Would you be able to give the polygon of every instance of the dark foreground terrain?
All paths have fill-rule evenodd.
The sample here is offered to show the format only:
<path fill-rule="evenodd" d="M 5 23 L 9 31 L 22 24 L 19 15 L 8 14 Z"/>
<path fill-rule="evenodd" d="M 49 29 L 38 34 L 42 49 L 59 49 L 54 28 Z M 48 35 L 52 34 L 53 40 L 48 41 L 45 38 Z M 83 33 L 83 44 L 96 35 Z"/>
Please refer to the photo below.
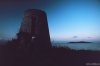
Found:
<path fill-rule="evenodd" d="M 100 64 L 100 52 L 98 51 L 83 51 L 85 50 L 81 51 L 83 50 L 80 51 L 72 50 L 68 48 L 61 48 L 63 47 L 57 48 L 56 47 L 45 49 L 47 50 L 36 52 L 32 51 L 22 50 L 20 47 L 20 49 L 13 47 L 15 46 L 9 45 L 1 45 L 0 48 L 0 66 L 93 66 L 93 63 L 94 63 Z M 96 65 L 96 64 L 94 66 L 98 66 L 100 65 Z M 92 64 L 92 65 L 89 65 L 89 63 Z"/>

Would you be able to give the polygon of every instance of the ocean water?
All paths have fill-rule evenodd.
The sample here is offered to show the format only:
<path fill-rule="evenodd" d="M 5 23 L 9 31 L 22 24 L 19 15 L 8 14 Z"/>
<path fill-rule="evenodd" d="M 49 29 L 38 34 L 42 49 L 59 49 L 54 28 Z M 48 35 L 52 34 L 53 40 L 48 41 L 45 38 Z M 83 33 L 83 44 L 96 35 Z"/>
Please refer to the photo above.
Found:
<path fill-rule="evenodd" d="M 100 51 L 100 43 L 52 43 L 53 46 L 62 47 L 68 47 L 72 49 L 79 50 L 95 50 L 93 51 L 97 50 L 95 51 Z"/>

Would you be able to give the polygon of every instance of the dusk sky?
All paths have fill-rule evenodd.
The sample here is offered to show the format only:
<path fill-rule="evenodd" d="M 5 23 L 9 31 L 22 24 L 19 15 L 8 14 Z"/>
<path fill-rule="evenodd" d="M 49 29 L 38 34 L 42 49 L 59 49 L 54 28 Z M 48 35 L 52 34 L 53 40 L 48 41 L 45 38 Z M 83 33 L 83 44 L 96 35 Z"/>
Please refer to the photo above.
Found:
<path fill-rule="evenodd" d="M 100 1 L 98 0 L 26 0 L 28 1 L 20 0 L 14 0 L 10 1 L 6 0 L 0 0 L 0 39 L 5 39 L 15 37 L 15 36 L 18 31 L 20 27 L 20 25 L 22 21 L 23 15 L 25 10 L 30 9 L 40 9 L 44 10 L 47 14 L 49 27 L 50 35 L 51 39 L 56 40 L 99 40 L 100 36 L 100 29 L 99 31 L 100 25 Z"/>

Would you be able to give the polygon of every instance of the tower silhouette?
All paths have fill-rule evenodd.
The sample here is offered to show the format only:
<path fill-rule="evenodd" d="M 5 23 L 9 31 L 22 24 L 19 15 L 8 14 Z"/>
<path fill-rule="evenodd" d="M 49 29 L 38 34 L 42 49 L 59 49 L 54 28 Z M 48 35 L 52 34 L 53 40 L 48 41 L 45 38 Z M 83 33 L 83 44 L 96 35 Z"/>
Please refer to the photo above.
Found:
<path fill-rule="evenodd" d="M 27 48 L 34 48 L 34 50 L 40 50 L 48 48 L 52 47 L 51 46 L 51 44 L 50 39 L 48 26 L 46 13 L 44 11 L 36 9 L 30 9 L 25 11 L 23 21 L 22 21 L 20 29 L 17 35 L 18 37 L 19 43 L 21 47 L 25 48 L 29 47 Z"/>

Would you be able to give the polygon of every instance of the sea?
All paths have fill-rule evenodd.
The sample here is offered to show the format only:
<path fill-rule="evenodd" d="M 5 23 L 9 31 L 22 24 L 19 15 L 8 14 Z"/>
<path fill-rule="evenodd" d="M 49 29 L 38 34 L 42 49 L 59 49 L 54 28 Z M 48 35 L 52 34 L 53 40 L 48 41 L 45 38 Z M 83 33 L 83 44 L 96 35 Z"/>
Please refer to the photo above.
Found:
<path fill-rule="evenodd" d="M 58 42 L 54 43 L 52 41 L 52 46 L 61 47 L 65 47 L 66 48 L 67 47 L 71 49 L 78 50 L 89 50 L 96 51 L 100 51 L 100 42 L 96 42 L 88 43 L 65 43 L 61 42 L 57 43 Z"/>

